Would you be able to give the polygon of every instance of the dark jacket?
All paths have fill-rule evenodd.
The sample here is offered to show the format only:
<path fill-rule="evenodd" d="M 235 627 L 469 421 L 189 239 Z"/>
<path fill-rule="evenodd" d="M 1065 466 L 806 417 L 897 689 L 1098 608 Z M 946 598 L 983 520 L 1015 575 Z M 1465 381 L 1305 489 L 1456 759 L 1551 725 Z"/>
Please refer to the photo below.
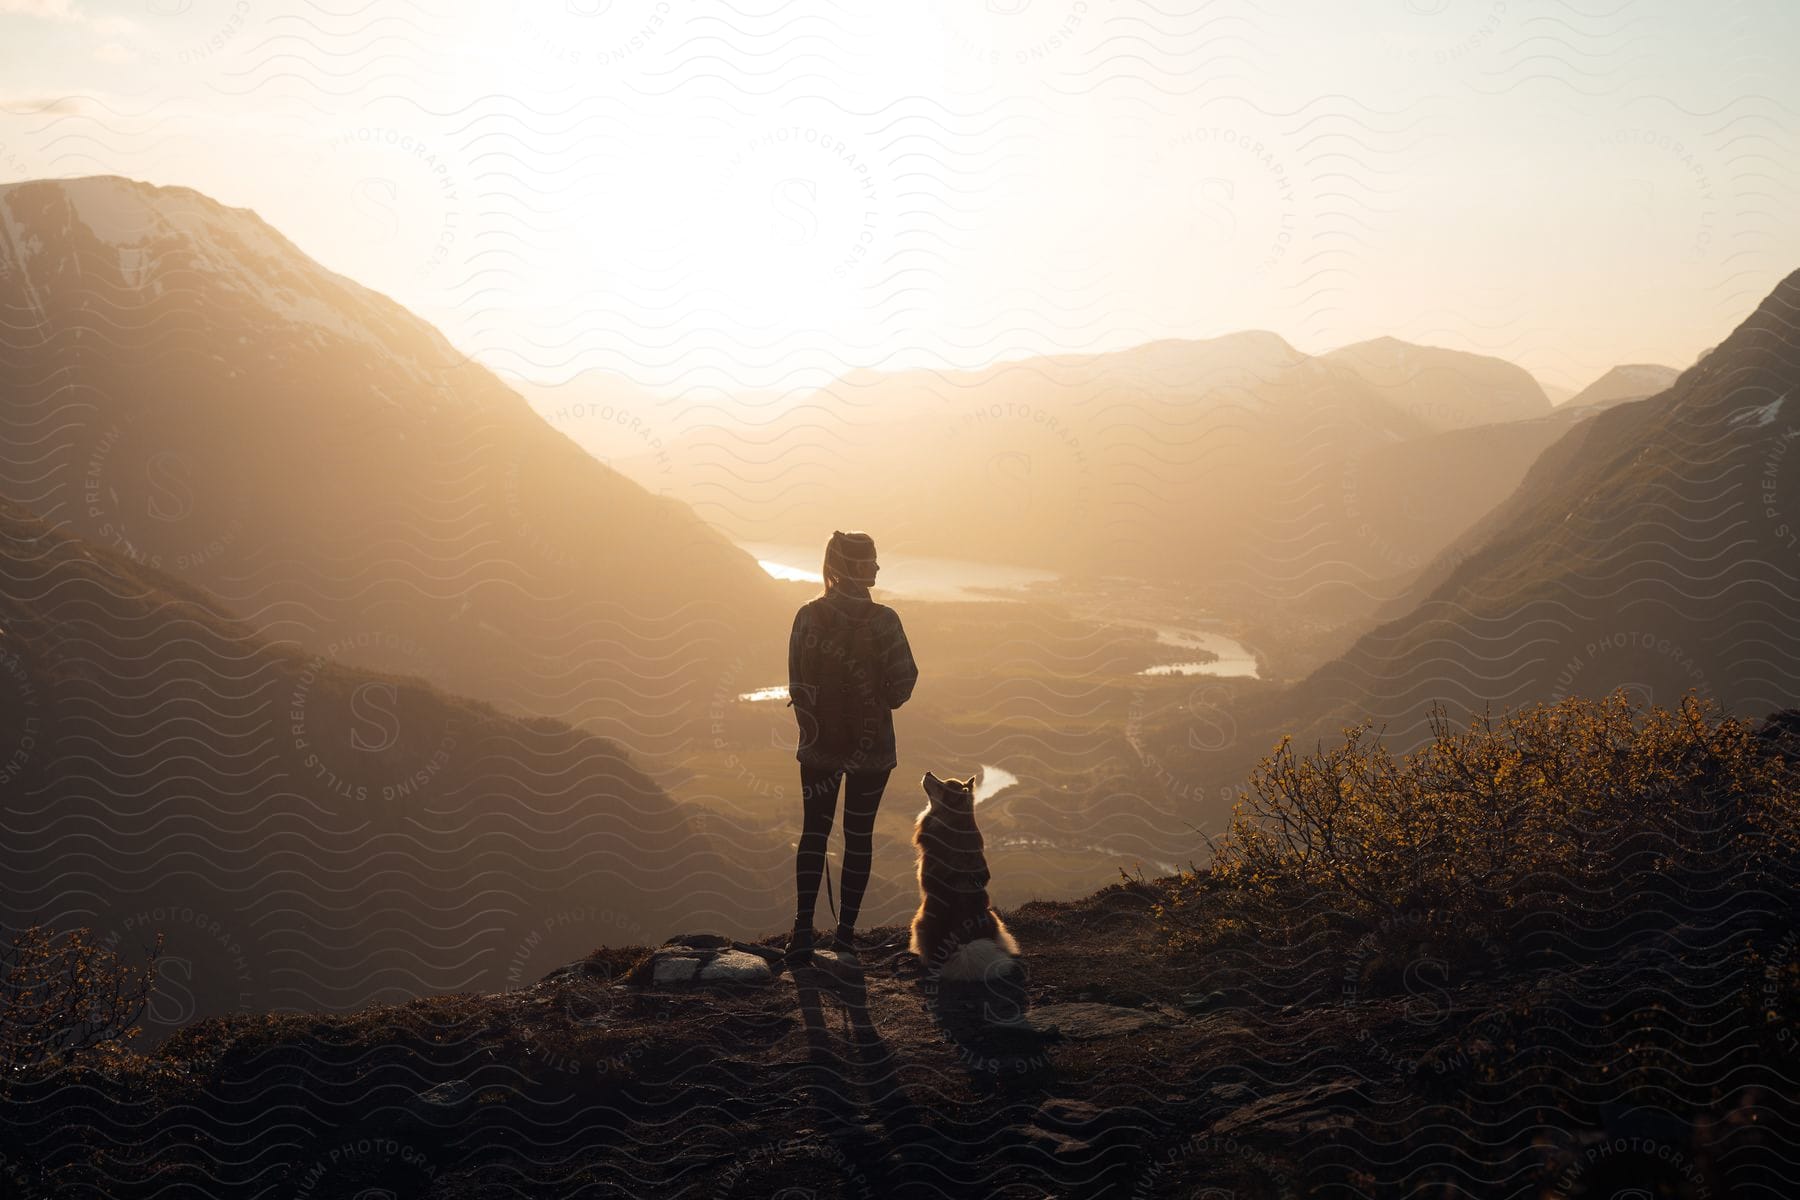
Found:
<path fill-rule="evenodd" d="M 866 590 L 850 586 L 812 600 L 797 611 L 789 640 L 789 703 L 795 709 L 798 728 L 797 760 L 806 766 L 839 770 L 893 770 L 897 764 L 892 712 L 910 698 L 919 674 L 897 612 L 871 599 Z M 848 640 L 854 622 L 868 622 L 867 644 L 871 661 L 854 665 L 871 683 L 877 703 L 864 719 L 861 734 L 846 733 L 843 722 L 819 710 L 826 700 L 820 693 L 821 678 L 808 678 L 809 647 L 825 636 Z"/>

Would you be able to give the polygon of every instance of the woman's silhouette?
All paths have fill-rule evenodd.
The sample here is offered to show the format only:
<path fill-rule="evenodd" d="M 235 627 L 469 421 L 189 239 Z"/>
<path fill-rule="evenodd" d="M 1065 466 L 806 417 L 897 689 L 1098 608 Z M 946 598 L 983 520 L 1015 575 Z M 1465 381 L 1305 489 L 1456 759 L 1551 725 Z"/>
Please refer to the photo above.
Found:
<path fill-rule="evenodd" d="M 797 753 L 802 781 L 803 824 L 796 864 L 797 910 L 788 952 L 791 961 L 811 960 L 815 906 L 841 781 L 844 794 L 844 853 L 837 927 L 828 944 L 841 953 L 854 953 L 854 926 L 870 873 L 874 819 L 888 776 L 897 764 L 892 712 L 910 697 L 919 674 L 898 615 L 869 596 L 879 568 L 873 541 L 866 533 L 835 531 L 826 547 L 822 571 L 824 592 L 798 609 L 792 629 L 789 650 L 789 690 L 798 725 Z"/>

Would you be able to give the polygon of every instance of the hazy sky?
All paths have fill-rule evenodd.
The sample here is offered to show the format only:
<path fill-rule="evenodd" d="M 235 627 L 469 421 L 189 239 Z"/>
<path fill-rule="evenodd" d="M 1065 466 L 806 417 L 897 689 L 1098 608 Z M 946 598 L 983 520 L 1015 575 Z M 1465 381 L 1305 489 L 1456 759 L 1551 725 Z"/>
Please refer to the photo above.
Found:
<path fill-rule="evenodd" d="M 956 364 L 1267 327 L 1309 352 L 1380 334 L 1508 356 L 1553 385 L 1581 386 L 1618 361 L 1687 362 L 1721 337 L 1799 260 L 1800 7 L 1789 0 L 1585 0 L 1222 0 L 1154 5 L 1075 0 L 729 5 L 660 0 L 294 4 L 275 0 L 0 0 L 0 179 L 111 173 L 191 187 L 256 211 L 323 263 L 396 297 L 505 374 L 551 383 L 596 366 L 661 389 L 794 386 L 858 366 Z"/>

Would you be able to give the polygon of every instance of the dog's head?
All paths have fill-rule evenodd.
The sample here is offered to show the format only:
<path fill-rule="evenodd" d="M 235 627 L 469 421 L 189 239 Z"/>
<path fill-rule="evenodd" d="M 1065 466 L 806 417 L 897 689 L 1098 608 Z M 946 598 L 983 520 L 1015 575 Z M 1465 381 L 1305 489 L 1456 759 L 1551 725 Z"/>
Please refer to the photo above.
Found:
<path fill-rule="evenodd" d="M 975 776 L 971 776 L 968 780 L 942 780 L 929 770 L 923 775 L 922 783 L 928 799 L 927 813 L 936 810 L 945 815 L 973 812 Z"/>
<path fill-rule="evenodd" d="M 927 771 L 922 780 L 929 804 L 918 816 L 913 840 L 920 852 L 921 885 L 925 884 L 928 875 L 941 881 L 949 891 L 979 893 L 989 879 L 984 842 L 975 821 L 974 776 L 967 780 L 944 780 Z"/>

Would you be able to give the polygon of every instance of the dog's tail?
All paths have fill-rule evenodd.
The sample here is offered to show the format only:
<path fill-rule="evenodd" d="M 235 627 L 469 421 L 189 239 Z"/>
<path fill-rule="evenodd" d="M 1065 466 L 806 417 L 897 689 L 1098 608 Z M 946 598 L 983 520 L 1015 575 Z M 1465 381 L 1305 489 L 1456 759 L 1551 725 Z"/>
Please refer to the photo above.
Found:
<path fill-rule="evenodd" d="M 992 938 L 981 938 L 963 944 L 944 962 L 939 971 L 940 978 L 947 981 L 972 983 L 990 979 L 997 975 L 1008 973 L 1013 969 L 1014 952 Z"/>

